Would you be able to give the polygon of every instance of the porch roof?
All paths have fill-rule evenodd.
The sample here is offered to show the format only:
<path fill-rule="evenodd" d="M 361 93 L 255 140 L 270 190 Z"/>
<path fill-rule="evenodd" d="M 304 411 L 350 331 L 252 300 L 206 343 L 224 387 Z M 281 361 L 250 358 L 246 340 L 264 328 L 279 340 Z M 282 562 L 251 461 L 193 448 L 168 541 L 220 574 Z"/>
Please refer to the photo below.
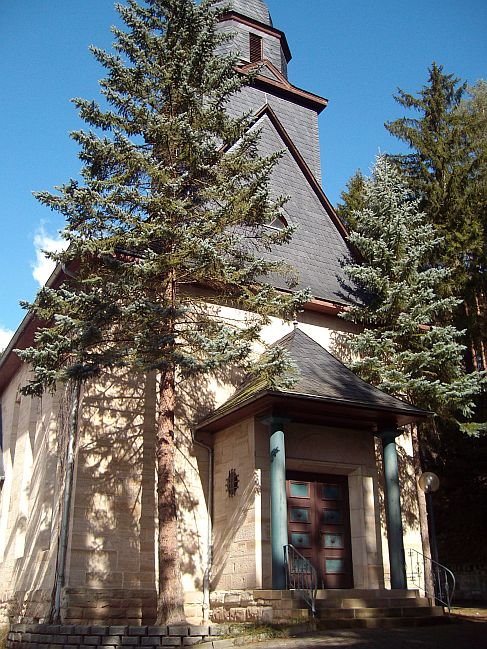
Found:
<path fill-rule="evenodd" d="M 271 387 L 259 378 L 251 378 L 244 382 L 231 398 L 197 425 L 198 430 L 213 432 L 229 426 L 245 417 L 264 415 L 271 412 L 290 419 L 316 421 L 328 425 L 368 429 L 371 433 L 390 426 L 399 427 L 425 419 L 432 414 L 386 393 L 362 380 L 335 357 L 301 330 L 297 328 L 275 343 L 286 349 L 297 369 L 296 380 L 291 387 Z"/>

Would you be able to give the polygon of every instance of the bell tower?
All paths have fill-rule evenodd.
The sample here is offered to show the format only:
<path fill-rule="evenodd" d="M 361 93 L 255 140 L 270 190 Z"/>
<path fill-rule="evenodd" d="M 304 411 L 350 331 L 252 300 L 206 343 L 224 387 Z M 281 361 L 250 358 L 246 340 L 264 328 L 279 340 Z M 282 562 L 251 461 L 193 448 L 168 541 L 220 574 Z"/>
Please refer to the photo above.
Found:
<path fill-rule="evenodd" d="M 217 4 L 230 6 L 229 12 L 222 17 L 222 28 L 226 31 L 232 32 L 234 36 L 232 51 L 238 50 L 242 64 L 255 63 L 266 60 L 276 67 L 283 76 L 287 79 L 287 65 L 291 58 L 291 55 L 285 34 L 281 31 L 273 27 L 272 19 L 266 4 L 265 0 L 231 0 L 227 2 L 223 1 Z"/>
<path fill-rule="evenodd" d="M 258 74 L 251 87 L 244 88 L 231 102 L 229 108 L 237 113 L 252 111 L 256 113 L 264 107 L 270 109 L 289 136 L 315 178 L 320 184 L 321 178 L 318 125 L 318 116 L 327 104 L 327 100 L 292 85 L 288 79 L 288 64 L 291 59 L 291 52 L 284 32 L 274 27 L 270 13 L 265 0 L 222 0 L 216 4 L 228 7 L 228 11 L 220 17 L 220 30 L 233 34 L 233 38 L 222 47 L 221 53 L 236 53 L 239 59 L 240 67 L 243 72 L 258 67 Z"/>
<path fill-rule="evenodd" d="M 346 281 L 343 276 L 343 261 L 349 254 L 346 242 L 346 231 L 321 187 L 321 173 L 318 116 L 327 106 L 326 99 L 292 84 L 288 77 L 288 64 L 291 59 L 291 54 L 285 33 L 274 26 L 266 0 L 218 0 L 223 12 L 219 17 L 219 29 L 233 36 L 220 47 L 221 54 L 231 53 L 236 56 L 238 69 L 243 73 L 253 72 L 251 83 L 244 86 L 230 98 L 226 109 L 235 115 L 250 114 L 254 117 L 253 127 L 260 130 L 259 151 L 263 156 L 281 152 L 281 158 L 272 173 L 271 188 L 273 195 L 288 198 L 281 211 L 283 217 L 267 227 L 282 227 L 283 223 L 293 227 L 294 231 L 291 242 L 279 249 L 279 258 L 285 260 L 297 273 L 297 288 L 309 288 L 315 297 L 331 303 L 348 303 Z"/>

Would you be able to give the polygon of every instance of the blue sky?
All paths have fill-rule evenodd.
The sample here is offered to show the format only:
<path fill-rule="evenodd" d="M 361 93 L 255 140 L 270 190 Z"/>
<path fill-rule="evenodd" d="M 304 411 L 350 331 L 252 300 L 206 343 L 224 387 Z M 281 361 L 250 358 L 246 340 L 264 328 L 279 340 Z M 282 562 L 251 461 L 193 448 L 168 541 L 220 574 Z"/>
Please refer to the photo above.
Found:
<path fill-rule="evenodd" d="M 358 167 L 367 174 L 377 153 L 398 151 L 401 145 L 387 134 L 383 124 L 404 114 L 392 97 L 398 87 L 415 94 L 427 80 L 427 68 L 434 61 L 470 84 L 487 76 L 487 2 L 483 0 L 386 0 L 267 0 L 276 27 L 286 32 L 293 57 L 289 70 L 291 83 L 328 98 L 329 105 L 320 118 L 323 177 L 323 187 L 334 205 L 349 178 Z M 108 28 L 117 19 L 112 0 L 0 0 L 0 122 L 2 126 L 2 146 L 0 152 L 0 266 L 0 350 L 25 314 L 18 305 L 19 299 L 31 300 L 47 273 L 38 250 L 55 244 L 62 219 L 37 203 L 31 192 L 35 190 L 48 190 L 78 175 L 80 167 L 76 147 L 67 134 L 82 126 L 70 101 L 72 97 L 96 98 L 102 71 L 87 49 L 92 43 L 108 49 L 113 39 Z"/>

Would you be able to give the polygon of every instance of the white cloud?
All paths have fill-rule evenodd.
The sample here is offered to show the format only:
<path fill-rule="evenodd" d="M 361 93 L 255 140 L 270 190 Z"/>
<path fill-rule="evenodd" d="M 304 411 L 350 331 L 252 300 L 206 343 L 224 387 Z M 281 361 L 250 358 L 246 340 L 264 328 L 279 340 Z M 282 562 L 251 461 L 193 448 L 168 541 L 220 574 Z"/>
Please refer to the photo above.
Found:
<path fill-rule="evenodd" d="M 2 352 L 8 345 L 14 333 L 13 331 L 0 327 L 0 352 Z"/>
<path fill-rule="evenodd" d="M 51 252 L 63 250 L 67 245 L 66 241 L 58 237 L 52 237 L 46 232 L 42 223 L 34 236 L 34 244 L 36 252 L 36 262 L 32 264 L 33 276 L 40 286 L 43 286 L 53 271 L 55 266 L 54 262 L 46 258 L 43 251 Z"/>

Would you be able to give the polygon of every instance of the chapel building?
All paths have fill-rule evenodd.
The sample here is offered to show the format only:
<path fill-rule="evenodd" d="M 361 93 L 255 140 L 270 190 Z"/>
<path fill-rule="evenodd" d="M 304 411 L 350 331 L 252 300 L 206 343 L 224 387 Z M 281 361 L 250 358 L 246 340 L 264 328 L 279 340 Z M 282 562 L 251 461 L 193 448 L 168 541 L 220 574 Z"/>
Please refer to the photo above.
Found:
<path fill-rule="evenodd" d="M 179 393 L 177 411 L 177 486 L 180 557 L 188 620 L 283 622 L 294 615 L 283 593 L 299 590 L 294 579 L 309 580 L 312 568 L 322 599 L 337 593 L 369 602 L 419 597 L 405 567 L 408 549 L 421 550 L 418 507 L 409 428 L 429 415 L 363 382 L 340 362 L 340 336 L 354 330 L 339 314 L 359 297 L 344 277 L 343 264 L 351 256 L 344 229 L 321 187 L 318 118 L 328 101 L 293 85 L 287 76 L 291 53 L 285 34 L 273 25 L 265 0 L 233 0 L 219 27 L 235 35 L 224 49 L 238 50 L 242 72 L 258 67 L 256 81 L 236 95 L 228 109 L 239 114 L 252 109 L 263 154 L 285 151 L 271 178 L 274 194 L 290 196 L 279 219 L 269 227 L 295 226 L 295 235 L 279 253 L 297 270 L 299 288 L 309 288 L 313 296 L 293 325 L 276 320 L 263 333 L 263 341 L 284 346 L 299 370 L 293 387 L 280 389 L 252 383 L 250 377 L 227 377 L 184 388 Z M 154 620 L 157 588 L 154 428 L 156 405 L 155 376 L 137 377 L 118 371 L 84 385 L 69 527 L 65 580 L 61 604 L 65 624 L 149 624 Z M 28 315 L 0 360 L 1 449 L 0 454 L 0 618 L 30 622 L 48 619 L 56 577 L 56 560 L 63 503 L 66 427 L 70 404 L 68 393 L 62 388 L 39 399 L 21 395 L 29 373 L 12 350 L 31 344 L 37 323 Z M 222 315 L 244 316 L 226 306 Z M 306 617 L 307 602 L 297 608 Z M 59 270 L 50 281 L 59 281 Z"/>

